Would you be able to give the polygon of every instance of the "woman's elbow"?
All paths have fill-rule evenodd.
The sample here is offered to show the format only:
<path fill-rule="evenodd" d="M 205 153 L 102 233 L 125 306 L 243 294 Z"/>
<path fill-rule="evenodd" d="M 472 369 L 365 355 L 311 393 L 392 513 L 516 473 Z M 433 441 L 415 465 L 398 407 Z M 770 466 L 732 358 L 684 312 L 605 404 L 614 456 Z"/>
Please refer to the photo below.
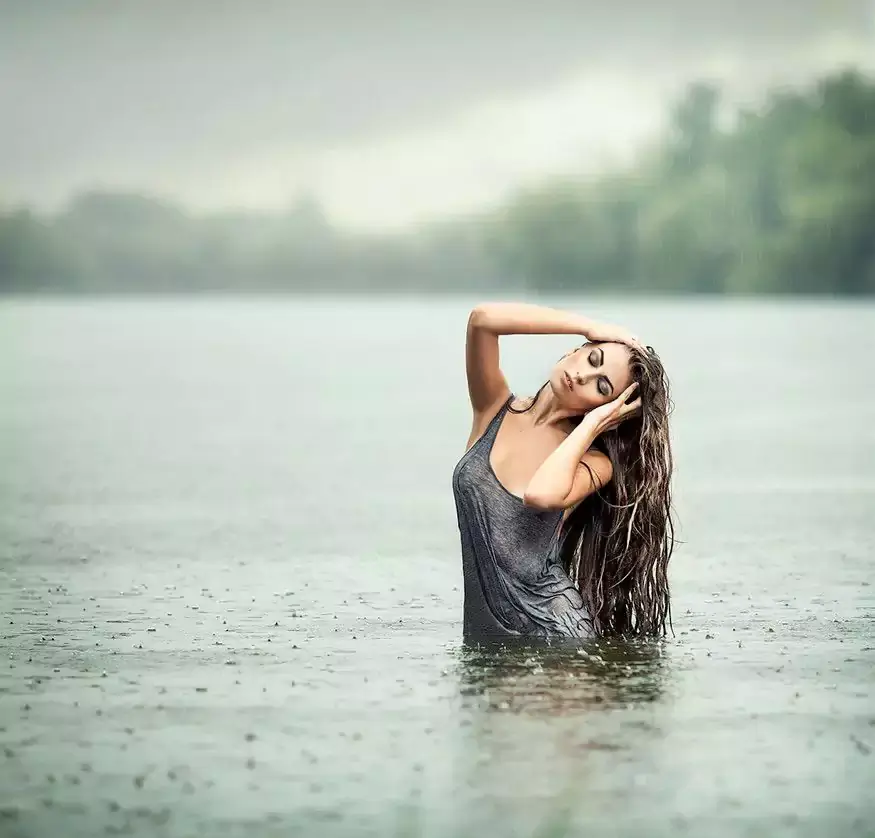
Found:
<path fill-rule="evenodd" d="M 470 326 L 475 327 L 488 328 L 492 327 L 495 313 L 495 304 L 490 302 L 481 302 L 472 309 L 469 314 L 468 322 Z"/>

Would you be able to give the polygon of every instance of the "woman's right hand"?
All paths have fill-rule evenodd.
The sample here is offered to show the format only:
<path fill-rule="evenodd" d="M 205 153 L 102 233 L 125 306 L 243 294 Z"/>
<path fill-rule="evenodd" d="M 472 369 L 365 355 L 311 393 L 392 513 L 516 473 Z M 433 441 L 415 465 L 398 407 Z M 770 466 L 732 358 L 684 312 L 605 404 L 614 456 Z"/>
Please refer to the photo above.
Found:
<path fill-rule="evenodd" d="M 634 382 L 616 398 L 606 404 L 589 411 L 586 415 L 586 421 L 592 426 L 596 436 L 614 429 L 627 419 L 641 413 L 641 400 L 640 396 L 627 404 L 627 400 L 631 397 L 638 387 L 638 383 Z"/>
<path fill-rule="evenodd" d="M 619 325 L 594 321 L 586 330 L 585 335 L 590 341 L 601 342 L 610 342 L 621 343 L 636 349 L 645 354 L 647 350 L 639 338 L 625 327 Z"/>

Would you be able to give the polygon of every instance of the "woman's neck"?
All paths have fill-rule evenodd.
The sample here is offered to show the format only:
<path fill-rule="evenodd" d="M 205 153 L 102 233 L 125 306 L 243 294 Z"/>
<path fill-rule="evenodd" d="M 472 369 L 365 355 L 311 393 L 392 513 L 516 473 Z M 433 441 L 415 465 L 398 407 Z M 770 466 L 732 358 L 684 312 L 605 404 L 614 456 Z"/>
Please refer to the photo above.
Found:
<path fill-rule="evenodd" d="M 579 413 L 561 404 L 548 383 L 537 395 L 531 411 L 534 426 L 550 425 L 564 429 L 570 424 L 568 420 L 575 417 L 580 417 Z"/>

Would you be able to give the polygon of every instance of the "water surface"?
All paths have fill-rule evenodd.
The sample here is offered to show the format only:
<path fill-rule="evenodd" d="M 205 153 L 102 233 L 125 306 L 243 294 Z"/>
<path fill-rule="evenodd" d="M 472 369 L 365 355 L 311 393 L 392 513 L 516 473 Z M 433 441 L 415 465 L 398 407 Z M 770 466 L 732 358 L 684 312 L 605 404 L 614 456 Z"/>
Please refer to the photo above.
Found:
<path fill-rule="evenodd" d="M 628 324 L 659 349 L 673 379 L 679 546 L 672 561 L 674 635 L 662 643 L 487 652 L 461 646 L 461 565 L 450 478 L 470 428 L 463 367 L 464 325 L 472 300 L 315 300 L 259 298 L 4 301 L 0 306 L 0 739 L 0 835 L 473 835 L 811 835 L 871 835 L 875 826 L 875 753 L 873 554 L 875 550 L 875 396 L 869 384 L 875 343 L 875 307 L 858 303 L 550 300 Z M 502 340 L 503 365 L 516 392 L 532 393 L 573 340 L 563 337 L 515 337 Z"/>

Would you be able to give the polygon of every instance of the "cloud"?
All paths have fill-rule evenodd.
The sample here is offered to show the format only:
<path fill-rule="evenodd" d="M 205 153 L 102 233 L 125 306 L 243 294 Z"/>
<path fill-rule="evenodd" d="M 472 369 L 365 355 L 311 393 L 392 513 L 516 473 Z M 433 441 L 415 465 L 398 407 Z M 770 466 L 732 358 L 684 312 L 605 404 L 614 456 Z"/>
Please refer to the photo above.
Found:
<path fill-rule="evenodd" d="M 441 214 L 473 212 L 521 184 L 566 171 L 584 175 L 606 162 L 621 160 L 657 129 L 668 100 L 687 79 L 704 74 L 723 79 L 736 97 L 753 96 L 767 83 L 788 83 L 843 62 L 867 63 L 874 52 L 872 2 L 803 0 L 720 5 L 681 0 L 669 3 L 562 0 L 412 4 L 408 2 L 329 0 L 316 4 L 255 0 L 242 4 L 213 0 L 63 3 L 26 4 L 0 0 L 0 110 L 11 129 L 0 132 L 0 196 L 45 207 L 58 206 L 75 190 L 95 187 L 136 189 L 176 197 L 196 207 L 247 206 L 267 209 L 287 205 L 301 190 L 319 197 L 334 220 L 356 227 L 398 227 Z"/>

